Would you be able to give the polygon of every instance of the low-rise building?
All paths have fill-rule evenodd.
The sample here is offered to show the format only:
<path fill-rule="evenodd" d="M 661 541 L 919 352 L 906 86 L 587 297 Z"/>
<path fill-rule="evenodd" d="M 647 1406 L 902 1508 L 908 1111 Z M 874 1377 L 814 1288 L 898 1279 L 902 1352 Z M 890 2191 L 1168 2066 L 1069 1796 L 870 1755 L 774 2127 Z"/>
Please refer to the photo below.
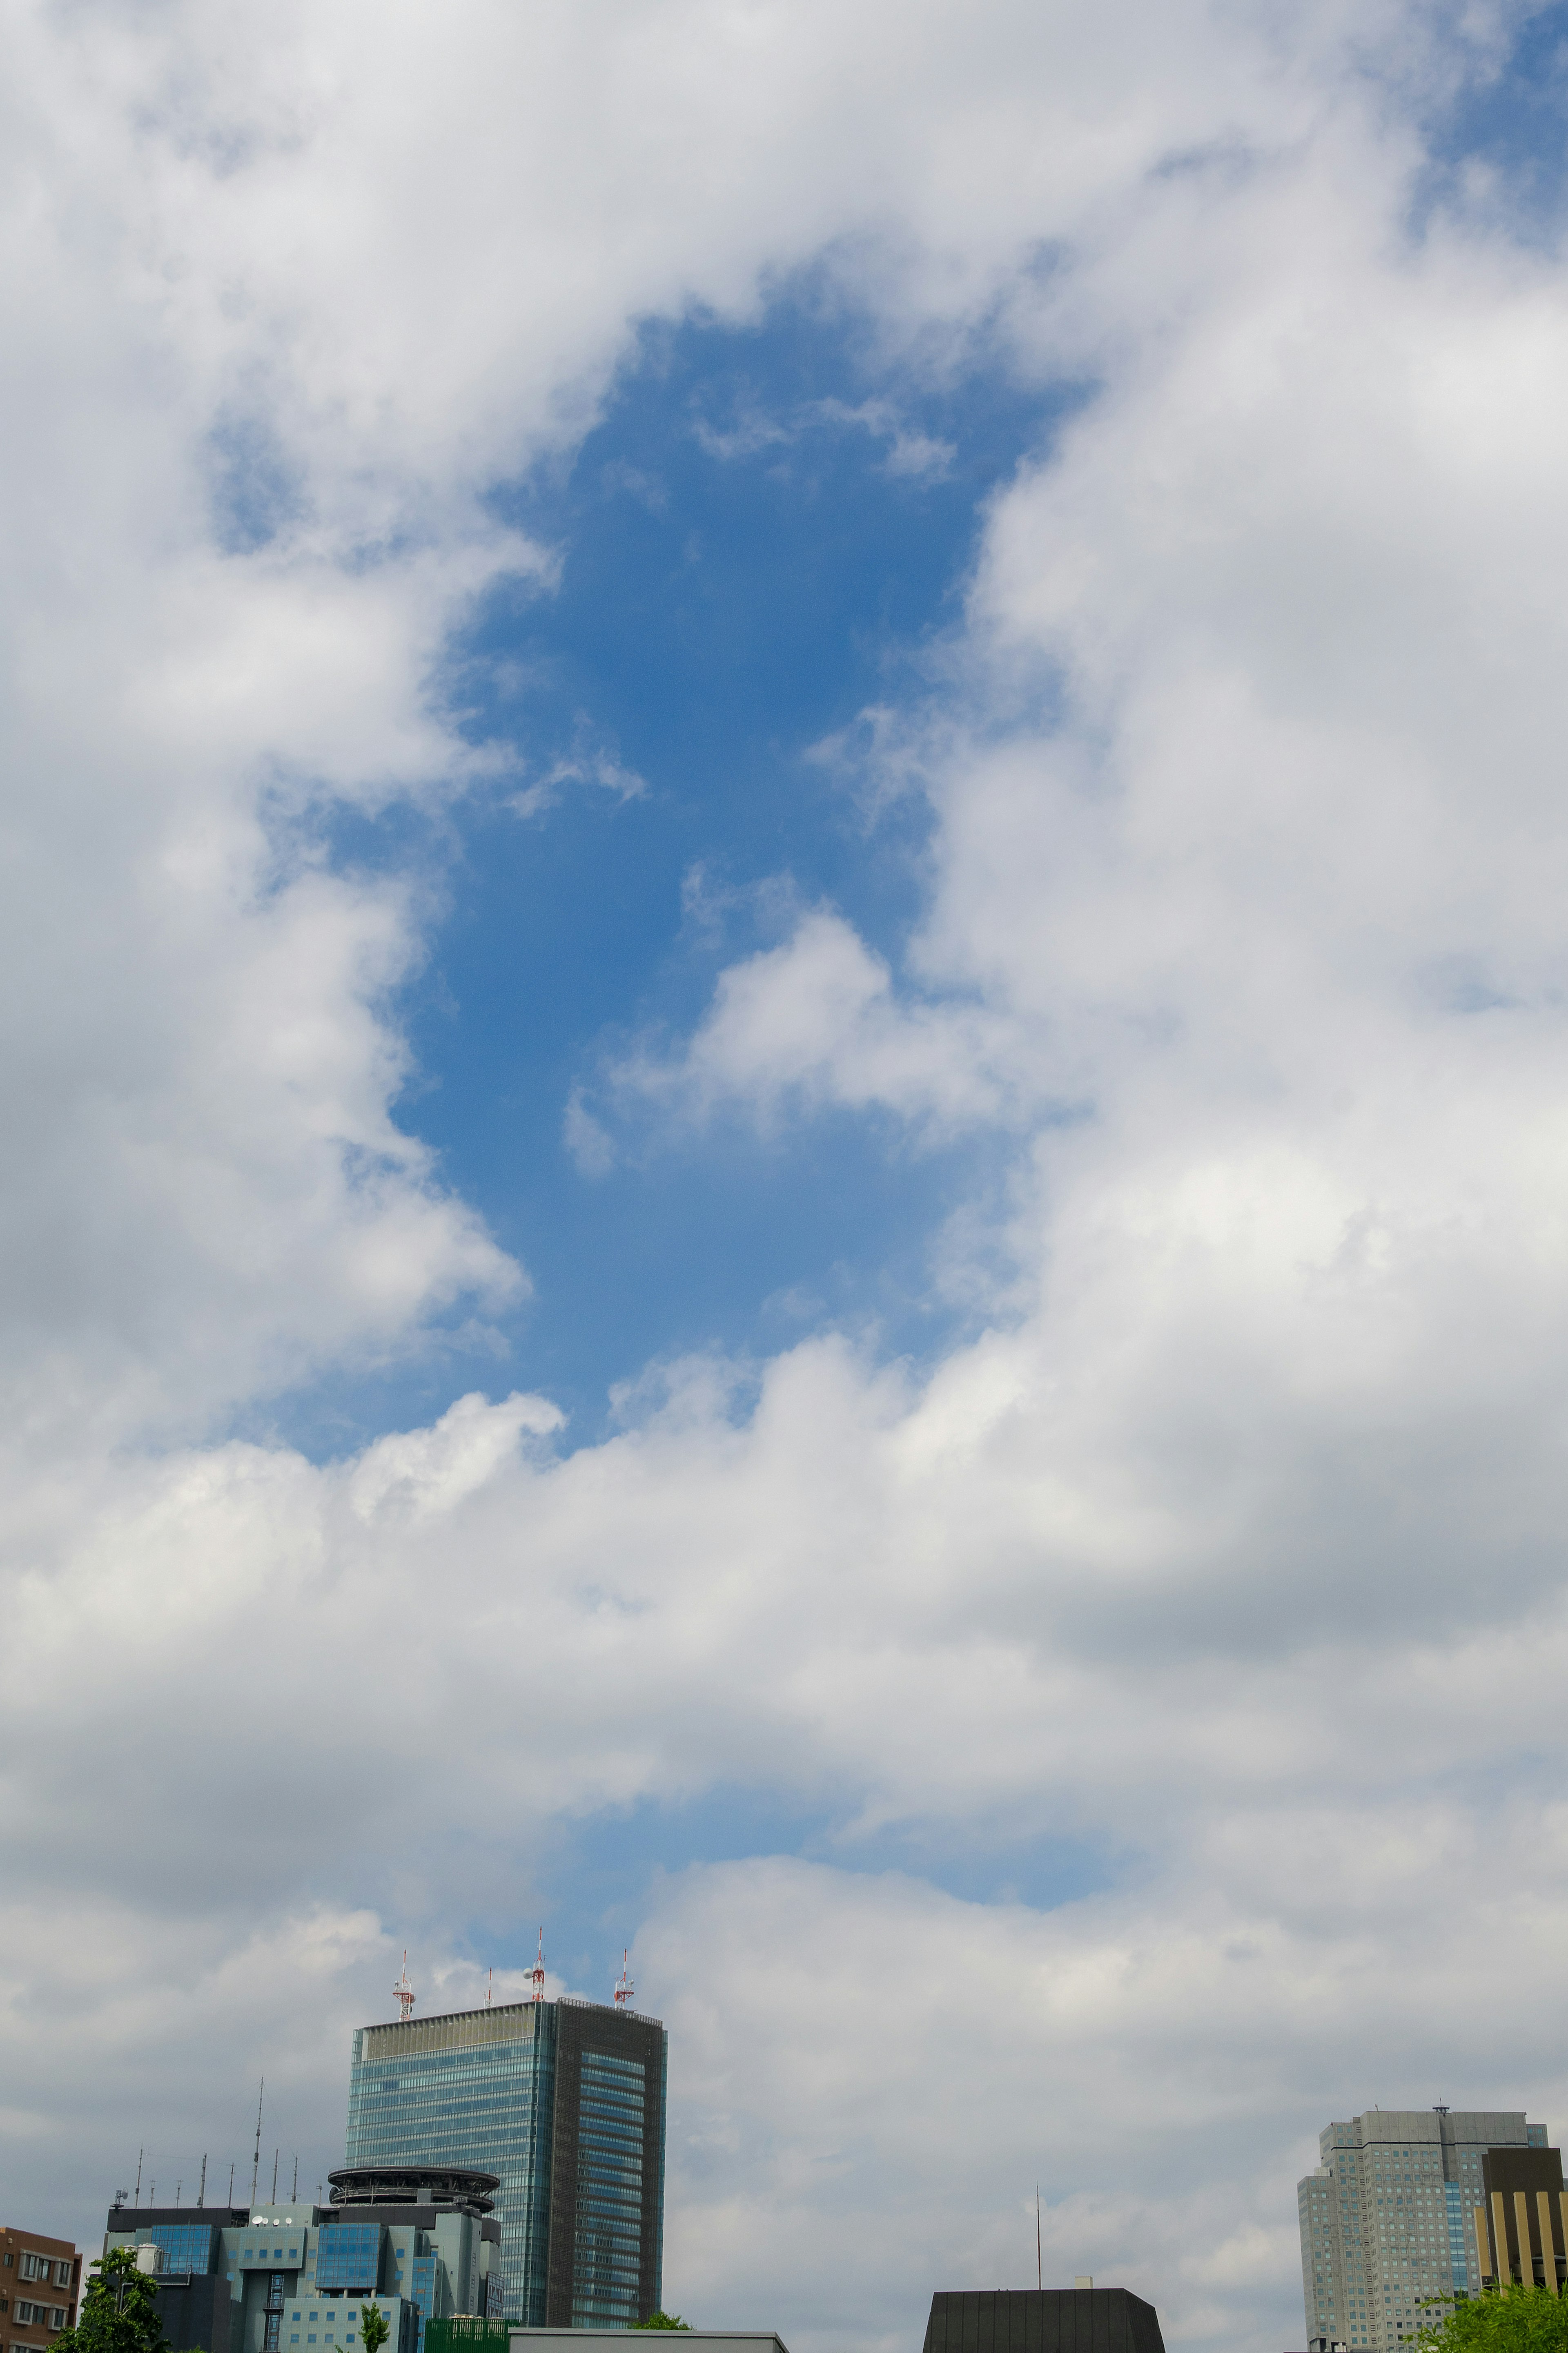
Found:
<path fill-rule="evenodd" d="M 21 2228 L 0 2228 L 0 2348 L 8 2353 L 42 2353 L 54 2337 L 75 2324 L 80 2286 L 82 2257 L 70 2242 Z"/>
<path fill-rule="evenodd" d="M 159 2314 L 174 2353 L 200 2345 L 206 2353 L 360 2353 L 363 2306 L 373 2299 L 388 2322 L 387 2353 L 422 2353 L 424 2324 L 430 2318 L 487 2311 L 491 2255 L 499 2257 L 500 2226 L 490 2212 L 495 2177 L 465 2169 L 362 2168 L 333 2173 L 331 2208 L 296 2201 L 247 2208 L 132 2210 L 118 2204 L 109 2214 L 104 2247 L 145 2251 L 157 2280 Z"/>
<path fill-rule="evenodd" d="M 922 2353 L 1165 2353 L 1157 2312 L 1152 2305 L 1125 2288 L 1097 2288 L 1089 2284 L 1071 2289 L 937 2292 L 933 2294 Z"/>

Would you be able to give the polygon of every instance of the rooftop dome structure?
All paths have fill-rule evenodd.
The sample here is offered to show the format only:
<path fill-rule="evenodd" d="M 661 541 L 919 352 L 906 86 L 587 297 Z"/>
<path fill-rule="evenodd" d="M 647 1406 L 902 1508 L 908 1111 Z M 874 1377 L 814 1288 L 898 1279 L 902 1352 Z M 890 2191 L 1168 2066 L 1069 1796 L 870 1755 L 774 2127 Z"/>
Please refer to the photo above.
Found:
<path fill-rule="evenodd" d="M 424 2206 L 482 2216 L 490 2215 L 500 2177 L 487 2171 L 445 2165 L 415 2163 L 403 2165 L 363 2165 L 342 2168 L 328 2175 L 333 2207 Z"/>

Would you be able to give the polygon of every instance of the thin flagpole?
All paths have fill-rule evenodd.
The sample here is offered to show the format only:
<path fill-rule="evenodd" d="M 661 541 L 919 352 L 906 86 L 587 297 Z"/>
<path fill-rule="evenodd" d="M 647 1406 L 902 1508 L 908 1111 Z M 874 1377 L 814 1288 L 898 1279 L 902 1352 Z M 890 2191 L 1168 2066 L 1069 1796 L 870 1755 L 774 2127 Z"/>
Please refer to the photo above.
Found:
<path fill-rule="evenodd" d="M 1039 2185 L 1037 2183 L 1037 2284 L 1043 2293 L 1043 2264 L 1041 2242 L 1040 2201 Z"/>

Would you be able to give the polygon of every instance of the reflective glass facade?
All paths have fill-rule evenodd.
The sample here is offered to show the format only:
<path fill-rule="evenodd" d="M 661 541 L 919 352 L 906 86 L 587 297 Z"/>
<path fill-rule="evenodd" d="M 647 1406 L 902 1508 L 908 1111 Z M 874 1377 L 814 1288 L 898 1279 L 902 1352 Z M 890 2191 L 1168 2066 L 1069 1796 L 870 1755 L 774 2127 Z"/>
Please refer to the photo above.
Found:
<path fill-rule="evenodd" d="M 381 2259 L 382 2228 L 376 2224 L 344 2223 L 326 2226 L 319 2232 L 314 2278 L 317 2291 L 338 2289 L 359 2293 L 372 2292 L 378 2286 Z"/>
<path fill-rule="evenodd" d="M 501 2265 L 506 2316 L 526 2325 L 543 2326 L 554 2068 L 554 2004 L 505 2006 L 459 2019 L 413 2021 L 395 2028 L 363 2030 L 356 2037 L 351 2073 L 346 2160 L 350 2165 L 428 2161 L 479 2168 L 500 2177 L 494 2207 L 501 2226 Z"/>
<path fill-rule="evenodd" d="M 643 2195 L 643 2122 L 646 2095 L 646 2069 L 639 2061 L 584 2051 L 580 2064 L 576 2197 L 574 2223 L 572 2325 L 594 2327 L 627 2326 L 637 2317 Z"/>
<path fill-rule="evenodd" d="M 489 2006 L 479 2010 L 366 2028 L 354 2036 L 346 2158 L 351 2165 L 449 2165 L 481 2168 L 500 2177 L 494 2212 L 500 2228 L 500 2261 L 489 2275 L 500 2291 L 489 2307 L 521 2327 L 624 2326 L 650 2313 L 661 2301 L 667 2036 L 658 2021 L 595 2004 L 565 2001 Z"/>
<path fill-rule="evenodd" d="M 165 2272 L 188 2272 L 204 2276 L 212 2269 L 215 2232 L 212 2225 L 153 2225 L 142 2236 L 163 2250 Z"/>

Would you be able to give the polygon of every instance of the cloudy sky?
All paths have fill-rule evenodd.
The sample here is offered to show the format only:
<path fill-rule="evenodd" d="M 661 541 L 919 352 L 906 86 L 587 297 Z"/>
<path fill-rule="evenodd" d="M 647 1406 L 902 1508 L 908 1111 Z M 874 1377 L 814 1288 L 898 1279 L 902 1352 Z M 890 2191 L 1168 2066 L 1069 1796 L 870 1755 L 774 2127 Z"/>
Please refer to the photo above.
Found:
<path fill-rule="evenodd" d="M 404 1947 L 423 2010 L 517 1988 L 542 1922 L 552 1986 L 605 1999 L 622 1957 L 672 2037 L 667 2301 L 700 2324 L 777 2327 L 795 2353 L 914 2353 L 932 2289 L 1030 2283 L 1037 2180 L 1047 2283 L 1087 2272 L 1153 2298 L 1173 2345 L 1273 2350 L 1303 2342 L 1293 2185 L 1331 2116 L 1447 2099 L 1568 2123 L 1560 1958 L 1568 1935 L 1568 276 L 1563 251 L 1568 8 L 1515 0 L 16 0 L 0 83 L 3 1271 L 4 2217 L 94 2242 L 114 2189 L 247 2180 L 257 2078 L 286 2179 L 341 2162 L 350 2029 L 385 2015 Z"/>

